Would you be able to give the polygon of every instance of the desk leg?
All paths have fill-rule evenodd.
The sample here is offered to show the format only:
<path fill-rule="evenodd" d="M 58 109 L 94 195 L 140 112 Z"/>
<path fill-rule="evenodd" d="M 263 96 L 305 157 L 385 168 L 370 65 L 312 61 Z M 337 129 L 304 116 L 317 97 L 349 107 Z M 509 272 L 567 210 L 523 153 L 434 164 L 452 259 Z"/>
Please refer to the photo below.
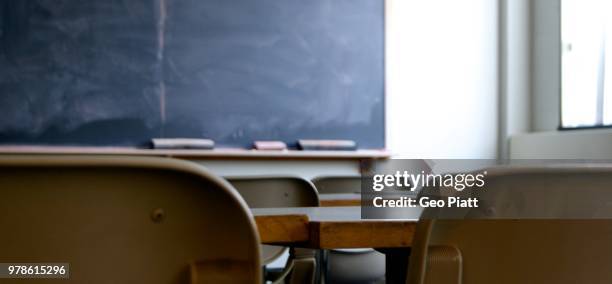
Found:
<path fill-rule="evenodd" d="M 393 284 L 402 284 L 406 283 L 410 254 L 411 248 L 386 248 L 382 249 L 376 249 L 385 254 L 386 268 L 386 283 Z"/>

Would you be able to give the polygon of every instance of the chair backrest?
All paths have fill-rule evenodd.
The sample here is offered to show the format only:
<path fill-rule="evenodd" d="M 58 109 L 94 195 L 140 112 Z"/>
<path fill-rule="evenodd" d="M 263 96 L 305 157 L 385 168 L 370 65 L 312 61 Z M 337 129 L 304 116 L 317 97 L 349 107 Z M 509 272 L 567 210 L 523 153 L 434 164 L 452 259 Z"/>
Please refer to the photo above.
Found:
<path fill-rule="evenodd" d="M 245 200 L 249 207 L 255 208 L 292 207 L 314 207 L 319 206 L 318 191 L 310 181 L 297 177 L 257 176 L 259 177 L 225 177 L 236 189 Z"/>
<path fill-rule="evenodd" d="M 261 283 L 262 277 L 259 240 L 255 224 L 247 206 L 230 184 L 212 174 L 202 167 L 190 162 L 151 157 L 31 156 L 4 155 L 0 160 L 0 262 L 23 263 L 58 262 L 70 263 L 70 278 L 61 283 L 190 283 L 223 283 Z"/>
<path fill-rule="evenodd" d="M 612 283 L 612 271 L 608 267 L 612 262 L 612 219 L 610 200 L 612 200 L 612 166 L 591 166 L 559 167 L 550 166 L 538 168 L 503 167 L 489 170 L 484 188 L 478 189 L 479 195 L 484 200 L 483 207 L 465 215 L 467 219 L 420 220 L 412 249 L 408 279 L 410 283 L 466 283 L 470 284 L 493 283 Z M 527 216 L 527 219 L 505 219 L 513 216 Z"/>
<path fill-rule="evenodd" d="M 349 193 L 361 193 L 361 176 L 326 176 L 313 179 L 313 183 L 320 194 L 326 194 Z"/>
<path fill-rule="evenodd" d="M 260 176 L 256 177 L 225 177 L 237 190 L 251 208 L 297 207 L 314 207 L 319 206 L 319 200 L 317 191 L 313 184 L 309 181 L 298 177 L 287 177 Z M 278 246 L 262 245 L 262 257 L 264 264 L 268 264 L 278 258 L 285 252 L 286 248 Z"/>

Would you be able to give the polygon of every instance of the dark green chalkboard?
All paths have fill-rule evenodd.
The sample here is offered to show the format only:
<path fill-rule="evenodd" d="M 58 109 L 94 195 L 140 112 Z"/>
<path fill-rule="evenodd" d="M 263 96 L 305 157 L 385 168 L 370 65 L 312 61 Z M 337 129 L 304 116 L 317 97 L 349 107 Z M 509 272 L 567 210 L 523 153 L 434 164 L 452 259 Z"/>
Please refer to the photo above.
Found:
<path fill-rule="evenodd" d="M 100 1 L 76 0 L 0 0 L 0 144 L 135 146 L 145 146 L 152 137 L 211 138 L 220 146 L 249 147 L 254 140 L 282 140 L 293 146 L 296 139 L 349 139 L 357 141 L 360 148 L 384 148 L 384 0 L 110 0 Z"/>

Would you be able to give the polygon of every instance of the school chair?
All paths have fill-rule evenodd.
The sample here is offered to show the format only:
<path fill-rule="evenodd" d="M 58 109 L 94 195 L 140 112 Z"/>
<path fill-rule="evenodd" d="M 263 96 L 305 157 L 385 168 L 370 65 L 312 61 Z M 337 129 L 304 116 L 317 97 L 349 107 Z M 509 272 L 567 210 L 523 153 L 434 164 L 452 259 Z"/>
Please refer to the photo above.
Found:
<path fill-rule="evenodd" d="M 506 166 L 488 169 L 484 187 L 479 189 L 453 193 L 449 196 L 472 197 L 480 199 L 478 208 L 452 210 L 431 208 L 426 208 L 417 228 L 408 270 L 408 282 L 418 284 L 462 283 L 466 284 L 509 283 L 612 283 L 612 270 L 608 269 L 612 262 L 612 196 L 612 165 L 579 165 L 573 166 L 549 165 L 540 167 Z M 433 197 L 449 195 L 449 188 L 426 188 L 423 193 Z"/>
<path fill-rule="evenodd" d="M 259 177 L 225 177 L 237 190 L 251 208 L 299 207 L 314 207 L 319 206 L 319 201 L 317 192 L 313 185 L 307 180 L 295 177 L 257 176 Z M 290 251 L 290 257 L 283 271 L 274 280 L 275 283 L 314 283 L 316 278 L 317 272 L 315 252 L 307 249 L 294 249 Z M 262 261 L 264 265 L 268 265 L 276 260 L 286 252 L 289 248 L 278 246 L 262 245 Z"/>
<path fill-rule="evenodd" d="M 368 283 L 385 278 L 385 255 L 370 248 L 360 248 L 358 249 L 337 249 L 326 251 L 325 256 L 325 260 L 326 266 L 324 270 L 325 278 L 329 283 Z M 324 176 L 313 179 L 313 183 L 321 195 L 322 194 L 349 193 L 361 193 L 361 176 Z"/>
<path fill-rule="evenodd" d="M 361 193 L 361 176 L 323 176 L 312 179 L 312 181 L 316 188 L 319 194 L 331 194 L 354 193 Z"/>
<path fill-rule="evenodd" d="M 43 156 L 0 155 L 0 263 L 69 263 L 69 278 L 60 280 L 56 283 L 261 283 L 262 277 L 259 241 L 256 226 L 245 202 L 229 183 L 194 163 L 164 158 L 116 156 Z M 24 283 L 22 279 L 2 279 L 2 283 Z M 39 280 L 48 283 L 50 279 Z"/>

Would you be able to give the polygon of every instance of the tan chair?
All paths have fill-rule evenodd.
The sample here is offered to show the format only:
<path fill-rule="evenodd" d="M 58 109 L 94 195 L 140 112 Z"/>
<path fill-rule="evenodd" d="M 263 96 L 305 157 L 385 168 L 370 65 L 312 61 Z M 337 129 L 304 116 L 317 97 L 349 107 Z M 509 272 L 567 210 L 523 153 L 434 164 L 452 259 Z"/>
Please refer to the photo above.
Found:
<path fill-rule="evenodd" d="M 319 206 L 318 192 L 312 183 L 307 180 L 295 177 L 256 176 L 258 177 L 225 177 L 236 189 L 244 199 L 250 208 L 297 207 L 315 207 Z"/>
<path fill-rule="evenodd" d="M 194 163 L 162 158 L 93 156 L 28 156 L 6 155 L 0 158 L 0 263 L 23 263 L 61 262 L 70 264 L 70 278 L 56 283 L 262 283 L 259 240 L 255 224 L 246 204 L 230 184 Z M 1 283 L 25 283 L 23 279 L 2 279 Z M 41 283 L 52 282 L 48 278 Z"/>
<path fill-rule="evenodd" d="M 468 284 L 507 283 L 612 283 L 612 241 L 612 166 L 569 166 L 511 167 L 489 168 L 484 188 L 472 192 L 470 196 L 481 198 L 479 208 L 460 212 L 464 219 L 421 220 L 418 225 L 410 261 L 408 283 L 464 283 Z M 422 215 L 429 216 L 441 214 L 434 209 L 425 209 Z M 440 195 L 444 191 L 440 190 L 436 194 Z M 469 194 L 466 189 L 462 194 Z"/>
<path fill-rule="evenodd" d="M 370 248 L 361 248 L 359 249 L 337 249 L 326 251 L 325 258 L 326 267 L 324 272 L 326 281 L 330 283 L 370 283 L 384 278 L 385 274 L 385 255 Z M 361 176 L 326 176 L 313 179 L 313 183 L 321 195 L 322 194 L 351 193 L 361 193 Z"/>
<path fill-rule="evenodd" d="M 313 185 L 307 180 L 295 177 L 283 177 L 262 176 L 258 177 L 225 177 L 238 191 L 251 208 L 297 207 L 314 207 L 319 206 L 319 201 L 317 192 Z M 280 282 L 287 280 L 290 283 L 311 283 L 315 281 L 316 266 L 316 262 L 313 250 L 296 249 L 291 252 L 291 256 L 284 271 L 275 281 Z M 281 256 L 287 251 L 286 247 L 262 245 L 262 257 L 264 265 L 268 265 Z M 284 278 L 290 274 L 289 280 Z"/>
<path fill-rule="evenodd" d="M 318 177 L 312 180 L 313 183 L 317 189 L 320 194 L 331 194 L 354 193 L 361 193 L 361 176 L 324 176 L 322 177 Z"/>

